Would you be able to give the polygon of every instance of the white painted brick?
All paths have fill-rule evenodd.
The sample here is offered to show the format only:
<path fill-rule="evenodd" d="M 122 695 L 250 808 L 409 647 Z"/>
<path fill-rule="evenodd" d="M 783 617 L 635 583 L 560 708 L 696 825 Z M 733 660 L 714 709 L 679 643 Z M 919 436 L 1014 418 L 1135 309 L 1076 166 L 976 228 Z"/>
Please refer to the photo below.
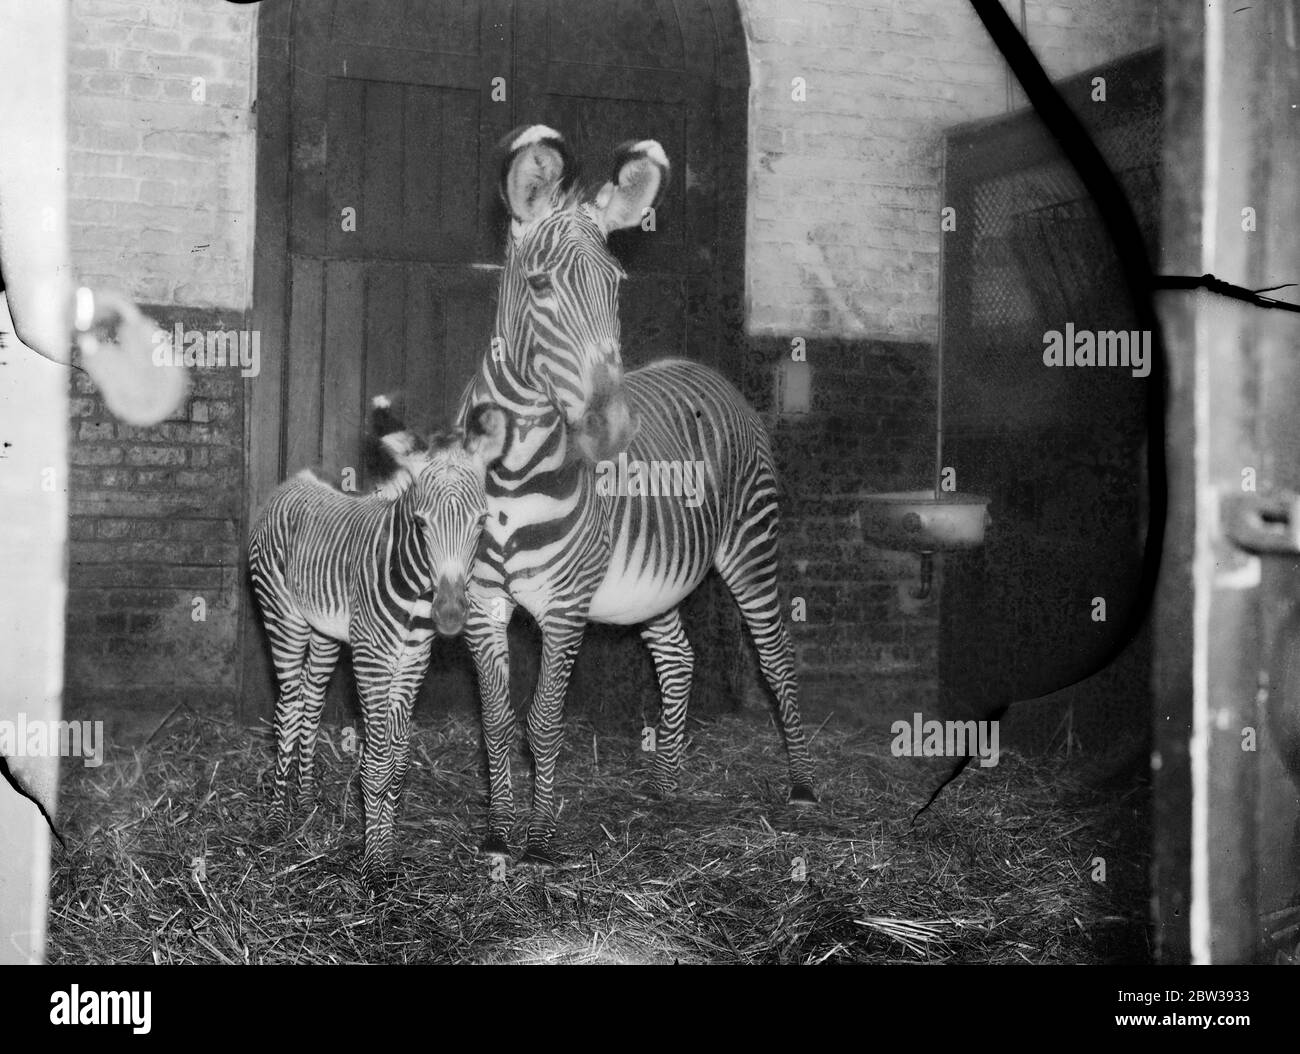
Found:
<path fill-rule="evenodd" d="M 192 4 L 184 6 L 181 11 L 180 24 L 186 29 L 193 30 L 212 31 L 219 25 L 220 19 L 211 7 L 207 8 Z"/>
<path fill-rule="evenodd" d="M 111 62 L 112 51 L 108 48 L 99 46 L 83 46 L 73 43 L 69 48 L 70 73 L 87 72 L 91 73 L 103 70 L 109 66 Z"/>
<path fill-rule="evenodd" d="M 969 7 L 946 0 L 887 0 L 837 3 L 830 0 L 743 0 L 751 55 L 750 204 L 747 225 L 747 297 L 752 331 L 762 333 L 806 332 L 810 336 L 852 335 L 901 340 L 933 340 L 936 334 L 942 133 L 952 125 L 1001 113 L 1006 105 L 1005 65 Z M 1153 4 L 1079 3 L 1029 4 L 1029 38 L 1052 77 L 1063 77 L 1155 42 L 1158 28 Z M 823 282 L 828 265 L 835 285 L 857 318 L 849 319 L 828 308 Z M 790 78 L 805 76 L 809 99 L 801 104 L 790 101 Z"/>
<path fill-rule="evenodd" d="M 85 75 L 69 76 L 70 90 L 78 91 L 88 95 L 123 95 L 127 93 L 127 78 L 125 74 L 106 72 Z"/>
<path fill-rule="evenodd" d="M 153 3 L 150 8 L 149 17 L 149 24 L 156 27 L 169 28 L 175 27 L 179 21 L 179 14 L 178 5 L 174 3 Z"/>
<path fill-rule="evenodd" d="M 147 4 L 105 0 L 73 0 L 70 38 L 70 212 L 74 258 L 81 280 L 116 287 L 143 301 L 214 307 L 246 307 L 254 210 L 251 179 L 252 123 L 247 107 L 253 95 L 251 64 L 256 10 L 204 0 L 150 0 Z M 201 104 L 191 101 L 191 77 L 206 77 L 207 99 Z"/>
<path fill-rule="evenodd" d="M 73 20 L 91 20 L 102 23 L 121 23 L 131 25 L 144 24 L 148 18 L 148 9 L 146 5 L 115 2 L 108 0 L 78 0 L 73 9 Z"/>
<path fill-rule="evenodd" d="M 116 175 L 121 172 L 122 158 L 119 154 L 110 152 L 100 153 L 87 150 L 79 152 L 78 157 L 77 172 L 82 175 Z"/>
<path fill-rule="evenodd" d="M 71 196 L 103 201 L 135 201 L 137 190 L 137 183 L 135 179 L 119 176 L 96 176 L 82 175 L 74 173 L 70 180 L 69 192 Z"/>
<path fill-rule="evenodd" d="M 130 29 L 128 39 L 131 47 L 147 52 L 182 53 L 185 49 L 184 39 L 180 33 L 173 30 L 163 29 L 152 25 L 147 27 L 139 26 Z"/>
<path fill-rule="evenodd" d="M 124 78 L 125 82 L 125 94 L 134 99 L 147 100 L 154 100 L 160 96 L 162 89 L 162 84 L 157 78 L 139 75 L 133 75 Z"/>

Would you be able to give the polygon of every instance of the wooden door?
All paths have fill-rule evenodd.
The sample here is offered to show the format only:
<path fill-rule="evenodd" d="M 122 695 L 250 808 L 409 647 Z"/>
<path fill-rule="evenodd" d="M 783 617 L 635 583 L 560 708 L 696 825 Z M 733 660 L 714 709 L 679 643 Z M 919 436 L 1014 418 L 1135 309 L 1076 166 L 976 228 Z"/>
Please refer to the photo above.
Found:
<path fill-rule="evenodd" d="M 283 404 L 286 469 L 317 462 L 331 476 L 357 463 L 358 438 L 364 431 L 370 398 L 393 390 L 405 393 L 415 425 L 420 417 L 443 418 L 453 411 L 465 382 L 480 357 L 493 314 L 494 272 L 474 265 L 492 263 L 497 256 L 490 149 L 510 128 L 510 115 L 480 88 L 508 67 L 511 23 L 502 3 L 433 4 L 412 0 L 360 4 L 336 1 L 295 5 L 293 23 L 292 148 L 290 174 L 288 369 Z"/>
<path fill-rule="evenodd" d="M 738 16 L 730 3 L 631 0 L 264 0 L 259 22 L 259 167 L 255 310 L 266 366 L 249 393 L 249 512 L 255 511 L 281 479 L 309 465 L 337 484 L 351 468 L 364 488 L 360 445 L 372 396 L 399 390 L 406 398 L 409 424 L 428 425 L 449 416 L 490 341 L 506 224 L 497 200 L 497 142 L 516 124 L 545 122 L 566 134 L 592 183 L 606 180 L 613 147 L 628 137 L 658 138 L 673 161 L 673 177 L 652 231 L 620 233 L 611 244 L 629 273 L 622 304 L 625 359 L 630 366 L 666 355 L 687 355 L 739 374 L 736 348 L 741 328 L 747 65 Z M 264 712 L 271 704 L 271 680 L 259 628 L 246 617 L 244 705 Z M 471 671 L 459 648 L 437 648 L 426 693 L 472 694 Z"/>
<path fill-rule="evenodd" d="M 669 0 L 539 0 L 517 4 L 516 92 L 515 109 L 519 123 L 542 122 L 561 131 L 574 150 L 586 182 L 598 184 L 609 178 L 612 148 L 630 137 L 656 139 L 664 146 L 673 170 L 657 212 L 654 232 L 636 229 L 612 235 L 611 246 L 628 273 L 621 300 L 625 364 L 632 367 L 665 355 L 686 355 L 723 367 L 720 309 L 728 295 L 740 291 L 741 266 L 734 252 L 743 223 L 744 115 L 736 112 L 715 51 L 718 35 L 708 3 L 674 4 Z"/>

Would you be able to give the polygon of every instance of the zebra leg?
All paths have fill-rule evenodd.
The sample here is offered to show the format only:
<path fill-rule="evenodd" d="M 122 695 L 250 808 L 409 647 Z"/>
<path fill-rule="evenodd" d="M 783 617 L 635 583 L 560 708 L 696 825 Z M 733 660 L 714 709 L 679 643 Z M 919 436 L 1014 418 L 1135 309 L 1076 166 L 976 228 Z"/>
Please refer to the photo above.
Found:
<path fill-rule="evenodd" d="M 510 673 L 508 635 L 508 625 L 516 604 L 503 590 L 480 591 L 471 587 L 469 612 L 465 629 L 465 635 L 475 664 L 480 694 L 481 720 L 489 777 L 489 803 L 488 832 L 478 851 L 491 859 L 506 859 L 509 855 L 508 839 L 513 820 L 513 805 L 509 754 L 515 735 L 515 720 L 509 697 Z"/>
<path fill-rule="evenodd" d="M 556 862 L 550 848 L 556 825 L 554 798 L 554 774 L 563 736 L 563 705 L 571 670 L 585 630 L 585 622 L 548 616 L 542 623 L 543 645 L 539 678 L 527 720 L 529 744 L 534 761 L 534 794 L 525 853 L 520 858 L 520 863 L 551 866 Z"/>
<path fill-rule="evenodd" d="M 414 693 L 405 693 L 395 688 L 389 698 L 384 720 L 382 766 L 382 785 L 377 792 L 372 811 L 368 807 L 365 852 L 363 868 L 367 883 L 373 891 L 381 892 L 391 888 L 397 877 L 396 814 L 410 758 L 410 717 Z"/>
<path fill-rule="evenodd" d="M 270 827 L 273 832 L 282 834 L 287 830 L 290 805 L 289 776 L 291 767 L 298 758 L 297 746 L 301 732 L 303 667 L 308 648 L 311 631 L 305 620 L 293 614 L 280 610 L 273 610 L 267 604 L 263 619 L 269 640 L 279 689 L 275 713 L 277 748 Z"/>
<path fill-rule="evenodd" d="M 646 623 L 640 632 L 652 655 L 661 689 L 662 709 L 654 762 L 654 781 L 657 789 L 666 795 L 676 792 L 684 744 L 684 731 L 693 673 L 693 651 L 683 629 L 678 610 L 673 608 Z"/>
<path fill-rule="evenodd" d="M 388 786 L 394 770 L 397 742 L 404 741 L 405 725 L 400 708 L 390 706 L 390 682 L 382 668 L 382 663 L 373 657 L 354 653 L 354 668 L 361 701 L 365 731 L 361 760 L 361 779 L 364 819 L 364 844 L 362 866 L 363 881 L 374 894 L 382 892 L 390 880 L 392 868 L 392 826 L 385 823 Z"/>
<path fill-rule="evenodd" d="M 306 808 L 314 806 L 316 799 L 316 789 L 314 777 L 314 759 L 317 736 L 325 699 L 325 693 L 341 647 L 340 642 L 313 631 L 302 672 L 300 692 L 300 704 L 302 715 L 298 746 L 299 762 L 299 805 Z"/>
<path fill-rule="evenodd" d="M 409 765 L 412 698 L 402 700 L 393 700 L 390 710 L 392 751 L 392 761 L 382 803 L 380 821 L 382 828 L 386 831 L 390 846 L 389 855 L 389 865 L 394 868 L 395 852 L 395 821 L 403 787 Z"/>
<path fill-rule="evenodd" d="M 753 522 L 718 555 L 715 566 L 738 604 L 758 650 L 762 672 L 776 699 L 778 716 L 787 752 L 791 786 L 789 800 L 791 804 L 814 804 L 817 800 L 813 787 L 813 773 L 799 714 L 792 644 L 781 611 L 777 587 L 776 508 L 773 503 L 764 514 Z"/>
<path fill-rule="evenodd" d="M 372 881 L 372 887 L 380 883 L 386 889 L 395 880 L 397 851 L 395 821 L 410 758 L 411 719 L 415 698 L 428 666 L 432 645 L 432 640 L 405 654 L 388 689 L 385 716 L 386 741 L 390 747 L 389 764 L 374 828 L 378 832 L 376 840 L 382 857 L 373 864 L 370 873 L 381 877 Z"/>

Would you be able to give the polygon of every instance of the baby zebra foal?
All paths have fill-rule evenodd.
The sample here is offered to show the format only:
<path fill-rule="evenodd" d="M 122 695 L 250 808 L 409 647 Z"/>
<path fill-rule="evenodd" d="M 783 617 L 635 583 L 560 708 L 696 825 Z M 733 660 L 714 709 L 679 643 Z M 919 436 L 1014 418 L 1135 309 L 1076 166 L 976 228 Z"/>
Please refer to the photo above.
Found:
<path fill-rule="evenodd" d="M 394 814 L 409 757 L 409 721 L 414 698 L 428 666 L 435 630 L 450 637 L 462 631 L 467 611 L 466 588 L 486 513 L 484 482 L 487 466 L 504 452 L 508 434 L 506 414 L 492 403 L 478 406 L 467 420 L 465 433 L 430 437 L 428 444 L 396 422 L 382 397 L 375 400 L 374 423 L 379 449 L 394 470 L 391 478 L 368 497 L 346 496 L 305 470 L 273 492 L 250 534 L 250 577 L 271 646 L 279 689 L 276 711 L 277 748 L 272 823 L 280 832 L 287 828 L 290 767 L 297 762 L 302 803 L 314 800 L 313 755 L 326 687 L 344 641 L 350 646 L 365 728 L 361 767 L 365 822 L 363 877 L 374 890 L 392 879 Z"/>

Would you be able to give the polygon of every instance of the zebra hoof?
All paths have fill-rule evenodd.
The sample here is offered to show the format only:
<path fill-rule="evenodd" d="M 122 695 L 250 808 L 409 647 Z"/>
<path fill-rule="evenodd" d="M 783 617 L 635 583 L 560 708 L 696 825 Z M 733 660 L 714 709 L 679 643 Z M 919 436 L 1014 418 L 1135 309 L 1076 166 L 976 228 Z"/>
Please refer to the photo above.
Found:
<path fill-rule="evenodd" d="M 489 835 L 481 844 L 478 851 L 480 857 L 495 861 L 500 860 L 508 860 L 510 856 L 509 847 L 504 839 L 494 835 Z"/>
<path fill-rule="evenodd" d="M 394 868 L 363 873 L 363 879 L 364 885 L 373 898 L 377 900 L 385 899 L 397 884 L 398 874 Z"/>
<path fill-rule="evenodd" d="M 670 801 L 676 797 L 677 791 L 676 785 L 669 786 L 656 782 L 649 782 L 642 785 L 637 792 L 637 796 L 646 801 L 654 803 L 661 803 Z"/>
<path fill-rule="evenodd" d="M 808 807 L 818 804 L 818 799 L 812 787 L 807 784 L 794 784 L 791 789 L 788 799 L 788 804 L 799 807 Z"/>
<path fill-rule="evenodd" d="M 550 870 L 560 866 L 560 859 L 547 848 L 529 846 L 516 862 L 518 867 L 531 868 L 542 870 Z"/>

